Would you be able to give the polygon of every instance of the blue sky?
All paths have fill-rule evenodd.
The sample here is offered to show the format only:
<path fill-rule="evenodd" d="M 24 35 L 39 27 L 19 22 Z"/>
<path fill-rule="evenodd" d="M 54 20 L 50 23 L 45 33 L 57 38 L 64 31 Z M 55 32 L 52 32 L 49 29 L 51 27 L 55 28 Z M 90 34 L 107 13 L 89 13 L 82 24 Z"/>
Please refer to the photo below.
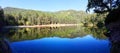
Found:
<path fill-rule="evenodd" d="M 0 6 L 5 7 L 9 7 L 7 6 L 12 7 L 14 7 L 28 9 L 38 10 L 45 11 L 54 11 L 67 10 L 72 9 L 77 10 L 81 10 L 85 11 L 86 10 L 87 0 L 0 0 Z"/>

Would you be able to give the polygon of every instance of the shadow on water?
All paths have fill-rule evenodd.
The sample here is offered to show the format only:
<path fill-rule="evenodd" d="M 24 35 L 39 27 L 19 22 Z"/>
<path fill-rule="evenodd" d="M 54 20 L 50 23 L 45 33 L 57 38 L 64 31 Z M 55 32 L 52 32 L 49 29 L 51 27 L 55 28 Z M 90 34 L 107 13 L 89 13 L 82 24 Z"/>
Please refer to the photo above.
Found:
<path fill-rule="evenodd" d="M 110 42 L 110 53 L 120 53 L 120 42 L 115 42 L 117 43 L 111 42 L 111 38 L 108 36 L 110 35 L 108 31 L 107 33 L 107 31 L 104 27 L 102 28 L 97 28 L 91 27 L 93 28 L 89 28 L 85 31 L 89 31 L 89 33 L 92 33 L 95 38 L 96 36 L 94 35 L 100 35 L 96 37 L 99 39 L 102 37 L 103 39 L 106 38 L 108 38 Z M 107 37 L 105 37 L 105 36 L 106 36 Z"/>
<path fill-rule="evenodd" d="M 11 31 L 11 29 L 1 28 L 0 31 L 0 53 L 12 53 L 11 47 L 10 46 L 10 42 L 7 37 L 11 37 L 9 36 L 7 36 L 9 35 L 7 34 L 12 35 L 16 32 L 15 31 Z"/>
<path fill-rule="evenodd" d="M 2 37 L 0 37 L 0 53 L 12 53 L 11 49 L 7 40 L 8 39 L 6 39 Z"/>
<path fill-rule="evenodd" d="M 120 43 L 112 43 L 111 45 L 110 52 L 113 53 L 120 53 Z"/>
<path fill-rule="evenodd" d="M 113 42 L 113 41 L 111 41 L 112 40 L 110 36 L 110 33 L 109 32 L 105 33 L 105 36 L 107 36 L 110 42 L 112 42 L 110 44 L 111 47 L 110 47 L 110 53 L 120 53 L 120 42 Z M 118 41 L 118 40 L 115 40 Z M 116 38 L 116 39 L 118 39 Z"/>
<path fill-rule="evenodd" d="M 12 53 L 11 50 L 9 42 L 5 37 L 5 35 L 8 33 L 5 33 L 9 31 L 7 30 L 5 30 L 1 29 L 0 32 L 0 53 Z"/>
<path fill-rule="evenodd" d="M 108 32 L 104 34 L 108 37 L 108 38 L 111 43 L 109 44 L 111 45 L 110 49 L 110 53 L 120 53 L 120 42 L 114 42 L 110 40 L 112 40 L 110 36 L 110 33 Z M 114 40 L 117 41 L 119 40 Z M 116 37 L 116 39 L 117 39 L 117 38 Z"/>

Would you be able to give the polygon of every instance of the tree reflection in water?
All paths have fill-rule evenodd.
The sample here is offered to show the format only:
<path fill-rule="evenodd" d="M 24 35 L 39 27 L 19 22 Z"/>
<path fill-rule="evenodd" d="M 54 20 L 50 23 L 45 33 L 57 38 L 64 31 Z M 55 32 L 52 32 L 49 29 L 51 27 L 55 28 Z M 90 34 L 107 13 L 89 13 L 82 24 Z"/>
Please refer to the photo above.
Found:
<path fill-rule="evenodd" d="M 103 31 L 104 33 L 103 29 L 93 28 L 79 27 L 81 26 L 76 26 L 72 27 L 54 27 L 56 28 L 52 27 L 38 28 L 22 28 L 10 30 L 10 32 L 11 33 L 7 34 L 8 39 L 13 42 L 16 41 L 28 40 L 37 39 L 49 37 L 57 37 L 66 38 L 70 38 L 83 37 L 89 34 L 92 34 L 94 38 L 95 37 L 97 39 L 106 39 L 106 36 L 104 36 Z M 14 35 L 11 35 L 12 34 Z"/>
<path fill-rule="evenodd" d="M 111 43 L 111 45 L 110 52 L 113 53 L 120 53 L 120 43 Z"/>
<path fill-rule="evenodd" d="M 103 38 L 101 39 L 106 39 L 105 35 L 106 36 L 107 36 L 111 35 L 109 33 L 105 34 L 103 33 L 106 33 L 106 29 L 103 27 L 104 28 L 100 28 L 90 27 L 91 28 L 87 27 L 89 28 L 85 30 L 89 32 L 87 33 L 92 33 L 95 38 L 97 34 L 97 38 L 99 39 Z M 120 42 L 115 42 L 117 43 L 111 42 L 110 45 L 111 46 L 110 49 L 110 53 L 120 53 Z M 110 37 L 107 38 L 110 40 Z"/>
<path fill-rule="evenodd" d="M 13 42 L 17 41 L 30 40 L 43 38 L 50 37 L 57 37 L 66 38 L 70 38 L 83 37 L 88 34 L 92 34 L 94 38 L 95 37 L 97 39 L 106 39 L 105 34 L 104 36 L 104 32 L 107 31 L 103 28 L 97 28 L 91 27 L 93 28 L 89 27 L 85 28 L 87 27 L 81 27 L 76 26 L 72 27 L 54 27 L 40 28 L 26 28 L 12 29 L 8 32 L 3 35 L 6 36 L 9 41 Z M 6 53 L 4 52 L 8 53 L 12 53 L 11 52 L 10 48 L 6 40 L 2 37 L 0 39 L 0 45 L 1 49 L 0 47 L 0 53 Z M 119 53 L 120 51 L 119 52 L 120 48 L 120 43 L 115 43 L 113 44 L 112 42 L 110 50 L 111 53 Z"/>
<path fill-rule="evenodd" d="M 0 38 L 0 53 L 12 53 L 11 50 L 10 46 L 9 45 L 9 44 L 5 38 L 1 37 Z"/>

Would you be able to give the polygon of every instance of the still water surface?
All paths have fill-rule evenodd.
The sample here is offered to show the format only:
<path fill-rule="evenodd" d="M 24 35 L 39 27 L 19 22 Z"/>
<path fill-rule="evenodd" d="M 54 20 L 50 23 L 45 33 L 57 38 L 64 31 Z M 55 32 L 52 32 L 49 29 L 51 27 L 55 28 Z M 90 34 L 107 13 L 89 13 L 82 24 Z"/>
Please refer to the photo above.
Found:
<path fill-rule="evenodd" d="M 110 47 L 108 39 L 102 34 L 103 32 L 103 30 L 102 29 L 92 28 L 79 27 L 75 26 L 77 27 L 66 27 L 50 28 L 22 28 L 11 30 L 10 33 L 6 34 L 8 35 L 8 38 L 11 43 L 10 44 L 11 49 L 12 47 L 12 52 L 15 53 L 110 53 Z"/>

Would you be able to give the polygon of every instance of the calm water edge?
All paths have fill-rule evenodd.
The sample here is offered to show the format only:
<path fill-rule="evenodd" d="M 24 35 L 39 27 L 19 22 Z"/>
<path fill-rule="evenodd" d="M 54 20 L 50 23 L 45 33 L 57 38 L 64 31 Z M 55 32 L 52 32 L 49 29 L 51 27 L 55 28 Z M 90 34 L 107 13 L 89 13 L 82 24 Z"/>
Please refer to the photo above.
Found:
<path fill-rule="evenodd" d="M 109 41 L 103 34 L 103 30 L 101 29 L 94 28 L 90 28 L 74 26 L 75 27 L 58 27 L 50 28 L 52 27 L 40 28 L 25 28 L 11 29 L 8 34 L 5 34 L 10 43 L 10 48 L 11 46 L 12 53 L 110 53 L 110 45 Z"/>

